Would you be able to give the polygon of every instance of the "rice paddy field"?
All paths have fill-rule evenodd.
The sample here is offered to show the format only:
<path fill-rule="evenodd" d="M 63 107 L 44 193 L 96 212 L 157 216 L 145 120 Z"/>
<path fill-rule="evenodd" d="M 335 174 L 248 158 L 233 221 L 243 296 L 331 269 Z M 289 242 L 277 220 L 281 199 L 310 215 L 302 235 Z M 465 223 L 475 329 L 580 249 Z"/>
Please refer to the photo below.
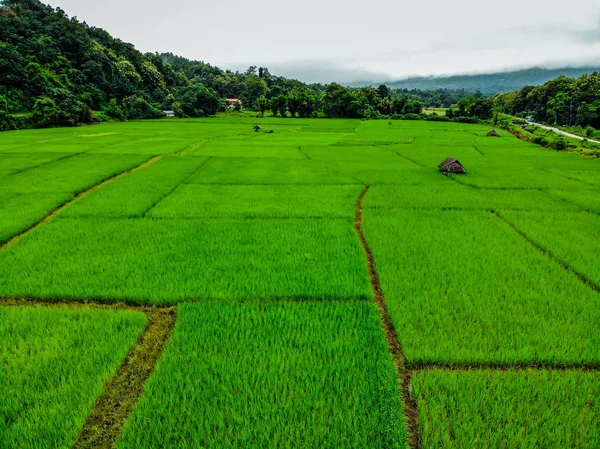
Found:
<path fill-rule="evenodd" d="M 547 150 L 501 132 L 501 138 L 486 138 L 487 126 L 440 122 L 221 118 L 143 121 L 71 128 L 0 133 L 0 448 L 324 448 L 465 449 L 558 448 L 598 449 L 600 438 L 600 160 Z M 449 156 L 464 164 L 467 174 L 444 176 L 436 166 Z M 256 122 L 274 133 L 254 132 Z M 156 317 L 174 313 L 174 324 Z"/>

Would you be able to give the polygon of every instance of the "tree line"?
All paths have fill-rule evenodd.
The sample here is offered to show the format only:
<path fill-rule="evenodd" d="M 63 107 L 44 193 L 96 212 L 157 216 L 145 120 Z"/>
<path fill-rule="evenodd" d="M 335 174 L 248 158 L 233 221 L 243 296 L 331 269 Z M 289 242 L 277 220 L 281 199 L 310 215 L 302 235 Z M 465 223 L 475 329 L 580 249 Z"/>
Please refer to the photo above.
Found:
<path fill-rule="evenodd" d="M 293 79 L 272 75 L 267 68 L 251 66 L 243 73 L 224 70 L 201 61 L 194 61 L 169 53 L 140 53 L 133 45 L 119 40 L 100 28 L 92 27 L 74 17 L 70 17 L 60 8 L 54 8 L 37 0 L 0 0 L 0 130 L 24 127 L 70 126 L 106 119 L 119 120 L 162 117 L 165 109 L 173 110 L 178 117 L 199 117 L 212 115 L 227 108 L 227 98 L 239 98 L 245 108 L 262 112 L 271 111 L 276 116 L 299 117 L 329 116 L 333 117 L 372 118 L 420 114 L 425 104 L 442 105 L 458 101 L 465 92 L 440 89 L 434 92 L 378 87 L 347 88 L 339 84 L 309 84 Z"/>
<path fill-rule="evenodd" d="M 226 98 L 239 98 L 246 109 L 285 117 L 396 118 L 420 119 L 425 106 L 449 108 L 446 116 L 426 116 L 434 120 L 470 121 L 496 119 L 500 113 L 531 117 L 538 121 L 567 126 L 600 127 L 600 75 L 596 73 L 578 78 L 561 77 L 538 86 L 526 86 L 516 91 L 488 96 L 463 90 L 438 89 L 434 90 L 392 89 L 385 85 L 351 88 L 337 84 L 311 84 L 271 74 L 268 68 L 251 66 L 244 73 L 224 70 L 201 61 L 190 60 L 170 53 L 141 53 L 132 45 L 113 37 L 105 31 L 68 16 L 62 9 L 43 4 L 38 0 L 0 0 L 0 130 L 27 127 L 66 126 L 105 120 L 119 120 L 163 117 L 163 110 L 173 110 L 178 117 L 199 117 L 212 115 L 229 107 Z"/>

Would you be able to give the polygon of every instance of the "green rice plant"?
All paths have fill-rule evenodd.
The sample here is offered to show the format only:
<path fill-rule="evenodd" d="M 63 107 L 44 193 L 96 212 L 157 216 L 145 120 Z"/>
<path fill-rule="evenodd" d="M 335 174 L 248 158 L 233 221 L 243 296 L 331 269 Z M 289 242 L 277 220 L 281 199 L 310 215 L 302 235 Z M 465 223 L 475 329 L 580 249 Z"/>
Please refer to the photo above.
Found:
<path fill-rule="evenodd" d="M 298 151 L 298 145 L 292 141 L 287 143 L 287 145 L 274 145 L 263 142 L 257 144 L 253 144 L 244 140 L 237 141 L 226 139 L 221 139 L 217 140 L 211 140 L 202 144 L 190 152 L 189 156 L 205 156 L 223 157 L 254 158 L 258 157 L 269 158 L 296 159 L 304 159 L 305 157 L 302 153 Z"/>
<path fill-rule="evenodd" d="M 584 212 L 572 213 L 560 212 L 549 212 L 509 211 L 501 210 L 500 214 L 513 224 L 530 239 L 577 272 L 589 279 L 600 290 L 600 216 Z"/>
<path fill-rule="evenodd" d="M 324 298 L 331 299 L 370 298 L 372 294 L 364 256 L 350 219 L 223 220 L 83 219 L 58 218 L 23 237 L 14 245 L 0 252 L 0 296 L 25 297 L 131 300 L 170 303 L 185 299 L 214 298 Z"/>
<path fill-rule="evenodd" d="M 70 448 L 75 441 L 93 405 L 102 392 L 104 383 L 114 375 L 129 349 L 136 341 L 146 324 L 146 316 L 140 312 L 61 307 L 26 306 L 22 307 L 0 307 L 0 398 L 0 446 L 4 448 Z"/>
<path fill-rule="evenodd" d="M 19 171 L 23 171 L 41 165 L 46 164 L 55 160 L 73 156 L 69 153 L 37 153 L 3 153 L 0 159 L 0 177 Z"/>
<path fill-rule="evenodd" d="M 177 135 L 160 135 L 158 136 L 144 136 L 139 139 L 135 139 L 131 138 L 108 146 L 104 146 L 97 149 L 92 149 L 89 153 L 120 154 L 134 154 L 161 155 L 179 152 L 190 146 L 197 141 L 199 137 L 195 136 L 187 136 L 181 137 Z"/>
<path fill-rule="evenodd" d="M 414 209 L 470 209 L 493 210 L 501 209 L 516 210 L 558 210 L 575 211 L 577 207 L 538 190 L 484 190 L 449 182 L 430 185 L 415 185 L 411 186 L 391 184 L 372 186 L 363 204 L 367 207 L 386 209 L 391 208 Z"/>
<path fill-rule="evenodd" d="M 43 219 L 53 211 L 74 197 L 70 193 L 38 193 L 24 194 L 0 191 L 0 244 L 5 242 L 14 236 L 26 230 Z"/>
<path fill-rule="evenodd" d="M 551 173 L 555 173 L 568 179 L 576 180 L 589 185 L 596 188 L 600 188 L 600 172 L 598 169 L 598 163 L 595 168 L 589 163 L 587 169 L 583 170 L 579 170 L 575 169 L 567 170 L 553 168 L 549 170 Z"/>
<path fill-rule="evenodd" d="M 378 311 L 371 302 L 274 302 L 252 301 L 240 303 L 212 301 L 204 303 L 180 305 L 175 330 L 137 408 L 126 424 L 117 448 L 143 447 L 148 449 L 167 447 L 190 448 L 339 448 L 405 448 L 405 426 L 397 378 L 381 327 Z"/>
<path fill-rule="evenodd" d="M 364 189 L 362 185 L 327 186 L 319 185 L 213 185 L 183 184 L 150 211 L 149 217 L 170 219 L 175 218 L 330 218 L 353 218 L 356 200 Z"/>
<path fill-rule="evenodd" d="M 584 373 L 572 371 L 563 372 L 538 370 L 512 371 L 479 371 L 453 372 L 433 370 L 414 373 L 412 377 L 413 392 L 418 404 L 420 429 L 424 448 L 464 449 L 555 448 L 589 449 L 600 448 L 600 374 L 596 372 Z"/>
<path fill-rule="evenodd" d="M 390 313 L 409 363 L 538 363 L 569 364 L 600 362 L 600 329 L 600 295 L 543 253 L 534 248 L 504 222 L 490 213 L 469 211 L 428 211 L 393 209 L 365 209 L 363 215 L 363 231 L 372 251 Z"/>
<path fill-rule="evenodd" d="M 106 179 L 142 164 L 149 157 L 137 155 L 117 155 L 83 154 L 51 163 L 5 177 L 0 185 L 0 191 L 7 192 L 30 193 L 43 193 L 58 192 L 76 194 L 88 189 Z"/>
<path fill-rule="evenodd" d="M 200 158 L 166 157 L 155 163 L 120 178 L 93 192 L 69 206 L 61 215 L 67 217 L 87 216 L 108 217 L 141 217 L 163 198 L 171 192 L 188 177 L 196 172 L 206 163 L 207 159 Z"/>
<path fill-rule="evenodd" d="M 330 168 L 326 162 L 304 159 L 256 158 L 222 158 L 218 157 L 211 160 L 205 168 L 189 178 L 185 183 L 204 184 L 221 184 L 225 185 L 274 184 L 355 184 L 358 182 L 350 176 L 340 174 L 337 170 Z"/>
<path fill-rule="evenodd" d="M 592 212 L 600 215 L 600 189 L 596 189 L 588 186 L 575 189 L 555 190 L 549 190 L 548 194 L 559 199 L 577 206 L 578 207 L 583 210 Z"/>

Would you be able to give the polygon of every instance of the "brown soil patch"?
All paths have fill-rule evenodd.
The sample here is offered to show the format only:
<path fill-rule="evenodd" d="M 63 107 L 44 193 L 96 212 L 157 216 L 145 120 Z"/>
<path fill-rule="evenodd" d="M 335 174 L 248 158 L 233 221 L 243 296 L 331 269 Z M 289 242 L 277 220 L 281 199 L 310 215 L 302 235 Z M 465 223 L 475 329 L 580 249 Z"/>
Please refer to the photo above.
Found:
<path fill-rule="evenodd" d="M 102 394 L 94 406 L 74 446 L 78 449 L 91 448 L 113 448 L 126 421 L 143 392 L 143 386 L 154 370 L 157 363 L 172 332 L 175 322 L 175 309 L 157 309 L 146 310 L 149 322 L 136 344 L 132 347 L 118 371 L 107 383 Z"/>
<path fill-rule="evenodd" d="M 405 404 L 405 415 L 408 423 L 409 441 L 410 447 L 414 449 L 422 449 L 422 444 L 421 435 L 418 424 L 418 409 L 416 400 L 412 394 L 411 379 L 411 373 L 407 366 L 407 362 L 402 350 L 398 337 L 387 308 L 378 275 L 376 271 L 374 259 L 371 251 L 366 242 L 362 229 L 362 202 L 369 190 L 369 186 L 367 186 L 360 196 L 356 204 L 354 228 L 359 238 L 366 255 L 369 274 L 374 295 L 374 301 L 380 313 L 383 328 L 387 339 L 388 347 L 393 359 L 399 378 L 399 386 L 400 392 Z"/>

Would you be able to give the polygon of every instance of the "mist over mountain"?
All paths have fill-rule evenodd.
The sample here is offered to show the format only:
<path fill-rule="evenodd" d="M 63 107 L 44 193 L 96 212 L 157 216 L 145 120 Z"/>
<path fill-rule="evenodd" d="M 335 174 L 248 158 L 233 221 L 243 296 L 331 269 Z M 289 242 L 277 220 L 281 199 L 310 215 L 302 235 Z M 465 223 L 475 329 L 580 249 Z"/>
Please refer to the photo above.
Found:
<path fill-rule="evenodd" d="M 448 76 L 435 76 L 413 77 L 395 81 L 384 81 L 383 83 L 393 89 L 405 89 L 434 90 L 438 89 L 463 90 L 470 92 L 480 91 L 484 94 L 491 94 L 516 90 L 527 85 L 539 85 L 563 75 L 574 78 L 587 74 L 592 74 L 600 71 L 600 65 L 596 66 L 582 67 L 545 68 L 537 67 L 513 71 L 482 74 L 468 74 Z M 350 87 L 377 86 L 383 82 L 377 81 L 363 81 L 349 82 Z"/>

